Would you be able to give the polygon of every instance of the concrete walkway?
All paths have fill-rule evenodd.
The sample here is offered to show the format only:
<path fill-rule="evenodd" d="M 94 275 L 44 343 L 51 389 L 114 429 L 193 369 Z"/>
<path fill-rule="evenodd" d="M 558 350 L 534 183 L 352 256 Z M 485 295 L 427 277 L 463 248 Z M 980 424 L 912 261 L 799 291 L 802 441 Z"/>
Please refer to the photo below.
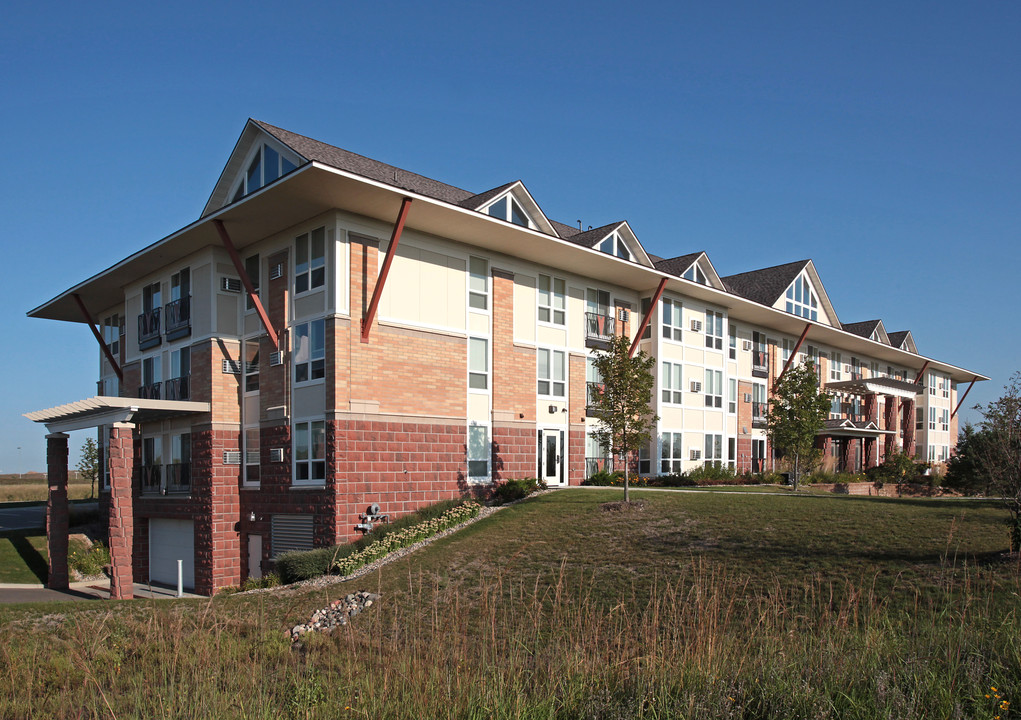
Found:
<path fill-rule="evenodd" d="M 84 600 L 109 599 L 109 579 L 71 583 L 69 590 L 53 590 L 38 584 L 0 584 L 0 604 L 17 603 L 51 602 Z M 176 589 L 151 586 L 145 583 L 134 583 L 134 599 L 163 599 L 168 600 L 176 598 Z M 184 592 L 183 598 L 199 598 L 204 596 Z"/>

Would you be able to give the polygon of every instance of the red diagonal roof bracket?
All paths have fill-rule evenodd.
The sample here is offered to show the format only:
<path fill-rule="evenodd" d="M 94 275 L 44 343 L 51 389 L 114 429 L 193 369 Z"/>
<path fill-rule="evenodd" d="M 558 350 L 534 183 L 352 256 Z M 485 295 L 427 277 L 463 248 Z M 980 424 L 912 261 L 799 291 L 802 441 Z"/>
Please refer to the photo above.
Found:
<path fill-rule="evenodd" d="M 221 220 L 214 218 L 214 224 L 225 247 L 246 290 L 248 295 L 252 300 L 256 311 L 274 347 L 280 349 L 277 333 L 272 327 L 268 316 L 235 248 Z"/>
<path fill-rule="evenodd" d="M 774 381 L 773 385 L 774 389 L 783 377 L 790 367 L 795 357 L 799 351 L 811 327 L 811 323 L 807 323 L 798 341 L 786 362 L 781 372 Z"/>
<path fill-rule="evenodd" d="M 412 198 L 404 197 L 402 203 L 387 250 L 386 257 L 373 291 L 369 306 L 361 322 L 361 343 L 368 343 L 370 330 L 391 265 L 396 254 L 396 250 L 405 223 Z"/>
<path fill-rule="evenodd" d="M 950 415 L 950 419 L 954 418 L 962 406 L 968 394 L 974 385 L 978 381 L 978 377 L 973 377 L 973 380 L 969 384 L 963 395 L 961 397 L 956 407 Z"/>
<path fill-rule="evenodd" d="M 629 351 L 629 357 L 633 357 L 638 347 L 644 333 L 650 323 L 651 318 L 656 308 L 664 290 L 667 278 L 663 276 L 651 301 L 649 308 L 638 329 L 633 342 Z"/>
<path fill-rule="evenodd" d="M 115 359 L 109 347 L 103 338 L 96 325 L 94 320 L 81 299 L 78 293 L 72 293 L 72 297 L 78 306 L 86 321 L 100 345 L 102 350 L 107 358 L 120 381 L 123 381 L 123 373 L 118 363 Z"/>
<path fill-rule="evenodd" d="M 923 366 L 919 372 L 915 382 L 916 385 L 921 385 L 922 381 L 924 377 L 924 374 L 930 363 L 927 359 Z"/>

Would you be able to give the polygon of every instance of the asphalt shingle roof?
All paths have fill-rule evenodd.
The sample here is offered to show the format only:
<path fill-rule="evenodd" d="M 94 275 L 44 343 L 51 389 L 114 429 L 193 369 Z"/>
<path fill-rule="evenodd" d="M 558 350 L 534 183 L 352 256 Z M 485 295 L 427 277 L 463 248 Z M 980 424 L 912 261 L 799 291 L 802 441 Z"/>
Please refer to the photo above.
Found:
<path fill-rule="evenodd" d="M 737 274 L 721 278 L 728 291 L 745 298 L 771 307 L 803 269 L 807 266 L 810 260 L 802 260 L 794 262 L 763 269 Z"/>
<path fill-rule="evenodd" d="M 905 341 L 910 331 L 896 331 L 894 332 L 889 332 L 888 334 L 892 347 L 901 348 Z"/>
<path fill-rule="evenodd" d="M 864 338 L 870 338 L 877 328 L 881 321 L 878 319 L 851 323 L 841 323 L 842 329 L 848 332 Z"/>
<path fill-rule="evenodd" d="M 667 259 L 659 258 L 655 258 L 653 262 L 656 269 L 677 276 L 681 276 L 695 261 L 702 253 L 702 251 Z"/>

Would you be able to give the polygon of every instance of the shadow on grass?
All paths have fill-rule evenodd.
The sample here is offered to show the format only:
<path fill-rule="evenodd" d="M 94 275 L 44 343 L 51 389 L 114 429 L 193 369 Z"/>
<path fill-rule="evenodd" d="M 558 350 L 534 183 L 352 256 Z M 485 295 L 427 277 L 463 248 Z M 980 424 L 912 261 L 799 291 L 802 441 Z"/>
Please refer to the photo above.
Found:
<path fill-rule="evenodd" d="M 48 563 L 46 559 L 30 542 L 26 534 L 14 532 L 1 533 L 0 536 L 8 540 L 21 558 L 28 570 L 36 576 L 41 583 L 46 583 L 48 576 Z"/>

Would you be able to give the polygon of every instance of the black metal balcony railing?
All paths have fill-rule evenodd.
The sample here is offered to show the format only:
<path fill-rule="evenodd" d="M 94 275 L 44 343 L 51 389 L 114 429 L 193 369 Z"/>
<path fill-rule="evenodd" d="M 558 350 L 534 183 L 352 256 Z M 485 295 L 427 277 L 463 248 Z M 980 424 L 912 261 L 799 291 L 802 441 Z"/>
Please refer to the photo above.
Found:
<path fill-rule="evenodd" d="M 175 463 L 167 465 L 165 475 L 166 481 L 165 490 L 166 494 L 189 494 L 191 489 L 190 476 L 190 463 Z"/>
<path fill-rule="evenodd" d="M 138 397 L 142 399 L 161 399 L 161 391 L 162 383 L 156 382 L 151 384 L 143 385 L 138 388 Z"/>
<path fill-rule="evenodd" d="M 753 375 L 757 377 L 766 377 L 768 374 L 768 365 L 769 355 L 767 350 L 753 350 L 752 369 Z"/>
<path fill-rule="evenodd" d="M 138 316 L 138 337 L 139 349 L 142 350 L 159 345 L 162 341 L 161 336 L 161 308 L 157 307 L 143 313 Z"/>
<path fill-rule="evenodd" d="M 166 380 L 164 384 L 164 394 L 166 400 L 188 400 L 190 397 L 190 374 Z"/>
<path fill-rule="evenodd" d="M 586 320 L 586 340 L 609 341 L 615 336 L 616 330 L 616 318 L 611 315 L 605 315 L 587 312 L 585 315 Z"/>
<path fill-rule="evenodd" d="M 761 428 L 766 426 L 767 403 L 759 402 L 752 402 L 752 424 L 754 428 Z"/>
<path fill-rule="evenodd" d="M 168 341 L 177 339 L 189 336 L 191 331 L 190 322 L 190 296 L 186 296 L 166 304 L 165 309 L 166 329 L 166 333 Z"/>
<path fill-rule="evenodd" d="M 161 465 L 144 465 L 140 468 L 141 488 L 142 495 L 160 495 L 163 493 L 162 472 L 163 469 Z"/>

